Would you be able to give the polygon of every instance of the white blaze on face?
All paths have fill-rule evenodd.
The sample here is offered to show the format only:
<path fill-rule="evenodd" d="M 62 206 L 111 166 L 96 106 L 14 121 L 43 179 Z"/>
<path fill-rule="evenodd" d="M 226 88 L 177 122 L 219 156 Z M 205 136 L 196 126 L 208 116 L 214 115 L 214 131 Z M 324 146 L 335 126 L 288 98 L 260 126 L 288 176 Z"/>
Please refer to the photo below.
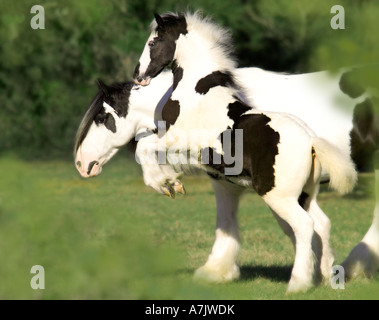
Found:
<path fill-rule="evenodd" d="M 145 74 L 149 65 L 150 65 L 151 61 L 150 52 L 150 48 L 149 43 L 157 36 L 157 32 L 152 32 L 147 41 L 139 61 L 139 72 L 135 79 L 137 84 L 142 85 L 147 85 L 149 84 L 151 79 L 149 78 L 145 79 Z M 138 78 L 142 78 L 142 81 L 137 80 Z"/>
<path fill-rule="evenodd" d="M 101 163 L 103 155 L 107 153 L 104 147 L 105 147 L 106 138 L 108 129 L 107 129 L 102 125 L 97 126 L 94 122 L 90 128 L 85 139 L 84 140 L 77 150 L 75 162 L 77 168 L 82 177 L 88 177 L 95 176 L 101 173 L 102 163 Z"/>
<path fill-rule="evenodd" d="M 101 173 L 102 166 L 112 158 L 116 154 L 120 147 L 128 143 L 133 136 L 133 125 L 128 123 L 127 117 L 120 118 L 111 106 L 104 102 L 103 105 L 105 112 L 110 114 L 115 119 L 116 132 L 113 132 L 107 128 L 104 124 L 99 124 L 93 123 L 90 128 L 85 138 L 77 151 L 75 161 L 76 167 L 83 178 L 95 176 Z"/>

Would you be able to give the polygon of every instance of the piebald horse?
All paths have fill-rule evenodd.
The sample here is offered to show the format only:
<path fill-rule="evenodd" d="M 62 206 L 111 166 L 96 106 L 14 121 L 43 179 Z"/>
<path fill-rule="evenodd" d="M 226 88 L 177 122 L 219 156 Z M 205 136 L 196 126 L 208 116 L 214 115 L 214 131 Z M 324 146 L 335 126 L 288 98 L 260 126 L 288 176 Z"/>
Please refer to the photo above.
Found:
<path fill-rule="evenodd" d="M 341 152 L 351 153 L 349 139 L 360 137 L 351 145 L 359 150 L 375 149 L 377 131 L 371 109 L 366 107 L 368 116 L 359 116 L 363 113 L 354 111 L 354 106 L 362 108 L 370 104 L 364 102 L 367 96 L 365 91 L 358 95 L 356 91 L 350 92 L 345 89 L 350 87 L 344 84 L 352 71 L 348 70 L 332 76 L 327 72 L 320 72 L 311 74 L 289 75 L 275 73 L 256 68 L 236 69 L 234 75 L 240 84 L 243 84 L 246 102 L 253 105 L 258 109 L 290 112 L 301 118 L 320 136 L 333 143 L 349 147 Z M 135 136 L 139 138 L 156 130 L 163 106 L 172 92 L 173 78 L 171 72 L 163 72 L 146 87 L 135 86 L 130 82 L 109 86 L 99 83 L 100 90 L 83 118 L 78 130 L 75 146 L 75 163 L 82 176 L 87 177 L 99 174 L 103 165 L 125 144 Z M 344 265 L 347 276 L 363 273 L 370 276 L 376 271 L 377 259 L 379 255 L 378 241 L 379 237 L 379 205 L 377 205 L 373 224 L 362 242 L 354 249 Z M 227 208 L 223 215 L 228 216 Z M 344 102 L 341 107 L 337 102 Z M 359 161 L 362 157 L 356 157 Z"/>
<path fill-rule="evenodd" d="M 336 147 L 319 137 L 301 120 L 289 114 L 258 110 L 242 101 L 243 89 L 234 77 L 236 63 L 232 56 L 233 50 L 230 33 L 199 14 L 180 14 L 156 15 L 152 25 L 152 30 L 135 71 L 135 79 L 139 85 L 147 85 L 169 64 L 173 74 L 173 86 L 171 94 L 161 110 L 162 121 L 165 125 L 163 132 L 157 132 L 139 141 L 136 152 L 138 159 L 147 164 L 142 166 L 145 183 L 160 192 L 171 178 L 166 176 L 159 166 L 159 159 L 155 156 L 172 148 L 178 153 L 189 157 L 189 161 L 167 162 L 177 171 L 186 171 L 188 166 L 204 170 L 210 175 L 216 195 L 218 215 L 216 237 L 211 253 L 205 265 L 196 271 L 197 278 L 215 281 L 227 281 L 239 276 L 236 260 L 239 244 L 237 217 L 238 202 L 243 189 L 253 188 L 271 209 L 283 229 L 291 238 L 295 246 L 295 260 L 288 288 L 289 292 L 306 290 L 314 284 L 315 268 L 314 254 L 318 259 L 323 277 L 329 279 L 333 258 L 329 243 L 330 222 L 316 202 L 322 167 L 329 173 L 331 186 L 341 193 L 350 192 L 356 181 L 356 174 L 353 163 Z M 172 188 L 181 183 L 174 179 Z"/>

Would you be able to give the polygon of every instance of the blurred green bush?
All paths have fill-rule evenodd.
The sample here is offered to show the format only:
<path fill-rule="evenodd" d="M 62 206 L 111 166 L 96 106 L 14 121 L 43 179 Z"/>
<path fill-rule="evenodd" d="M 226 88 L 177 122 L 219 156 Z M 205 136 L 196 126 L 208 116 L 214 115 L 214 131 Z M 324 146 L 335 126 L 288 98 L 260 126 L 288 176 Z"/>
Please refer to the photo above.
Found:
<path fill-rule="evenodd" d="M 271 70 L 293 72 L 304 72 L 368 62 L 378 62 L 378 42 L 374 30 L 378 30 L 379 2 L 374 0 L 347 0 L 338 2 L 345 7 L 346 30 L 333 30 L 330 26 L 330 21 L 333 16 L 329 11 L 336 2 L 328 0 L 311 1 L 307 0 L 194 0 L 190 2 L 182 0 L 90 0 L 39 1 L 45 10 L 45 30 L 35 30 L 30 27 L 31 14 L 30 9 L 35 3 L 28 0 L 2 0 L 0 4 L 0 77 L 0 153 L 13 152 L 28 158 L 41 157 L 70 157 L 76 129 L 85 110 L 96 92 L 95 79 L 99 77 L 108 82 L 130 79 L 148 34 L 148 27 L 154 12 L 194 10 L 200 9 L 207 15 L 211 15 L 215 21 L 232 30 L 240 66 L 258 66 Z M 377 82 L 377 74 L 371 81 Z"/>

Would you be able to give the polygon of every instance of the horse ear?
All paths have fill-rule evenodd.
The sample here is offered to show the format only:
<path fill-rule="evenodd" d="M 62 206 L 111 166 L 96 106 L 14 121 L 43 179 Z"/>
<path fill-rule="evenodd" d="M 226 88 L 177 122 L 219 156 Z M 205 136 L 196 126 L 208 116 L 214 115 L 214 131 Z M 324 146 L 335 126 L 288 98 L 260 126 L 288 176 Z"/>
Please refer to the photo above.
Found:
<path fill-rule="evenodd" d="M 159 28 L 164 29 L 165 26 L 164 21 L 160 15 L 156 13 L 154 13 L 154 16 Z"/>
<path fill-rule="evenodd" d="M 97 79 L 96 82 L 97 85 L 100 91 L 102 91 L 107 97 L 108 93 L 108 88 L 107 86 L 101 79 Z"/>

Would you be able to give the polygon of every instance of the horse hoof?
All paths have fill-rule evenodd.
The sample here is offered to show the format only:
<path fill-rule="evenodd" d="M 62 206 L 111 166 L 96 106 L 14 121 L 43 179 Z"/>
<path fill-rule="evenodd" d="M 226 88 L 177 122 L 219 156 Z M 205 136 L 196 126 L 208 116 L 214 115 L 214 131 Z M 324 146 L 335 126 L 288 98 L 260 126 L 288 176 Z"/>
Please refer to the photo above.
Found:
<path fill-rule="evenodd" d="M 298 293 L 302 293 L 306 292 L 313 287 L 313 283 L 305 282 L 297 282 L 290 280 L 289 284 L 287 288 L 286 294 Z"/>
<path fill-rule="evenodd" d="M 174 189 L 176 193 L 180 193 L 184 195 L 186 194 L 185 188 L 184 188 L 183 184 L 179 181 L 177 181 L 174 185 Z"/>
<path fill-rule="evenodd" d="M 231 270 L 223 270 L 223 271 L 216 269 L 212 268 L 209 266 L 205 265 L 205 266 L 198 268 L 195 272 L 194 276 L 194 280 L 198 282 L 215 283 L 227 283 L 239 278 L 240 274 L 238 266 L 234 265 Z"/>
<path fill-rule="evenodd" d="M 167 184 L 166 185 L 161 187 L 162 192 L 166 195 L 172 199 L 176 198 L 175 197 L 175 191 L 173 187 L 171 185 Z"/>

